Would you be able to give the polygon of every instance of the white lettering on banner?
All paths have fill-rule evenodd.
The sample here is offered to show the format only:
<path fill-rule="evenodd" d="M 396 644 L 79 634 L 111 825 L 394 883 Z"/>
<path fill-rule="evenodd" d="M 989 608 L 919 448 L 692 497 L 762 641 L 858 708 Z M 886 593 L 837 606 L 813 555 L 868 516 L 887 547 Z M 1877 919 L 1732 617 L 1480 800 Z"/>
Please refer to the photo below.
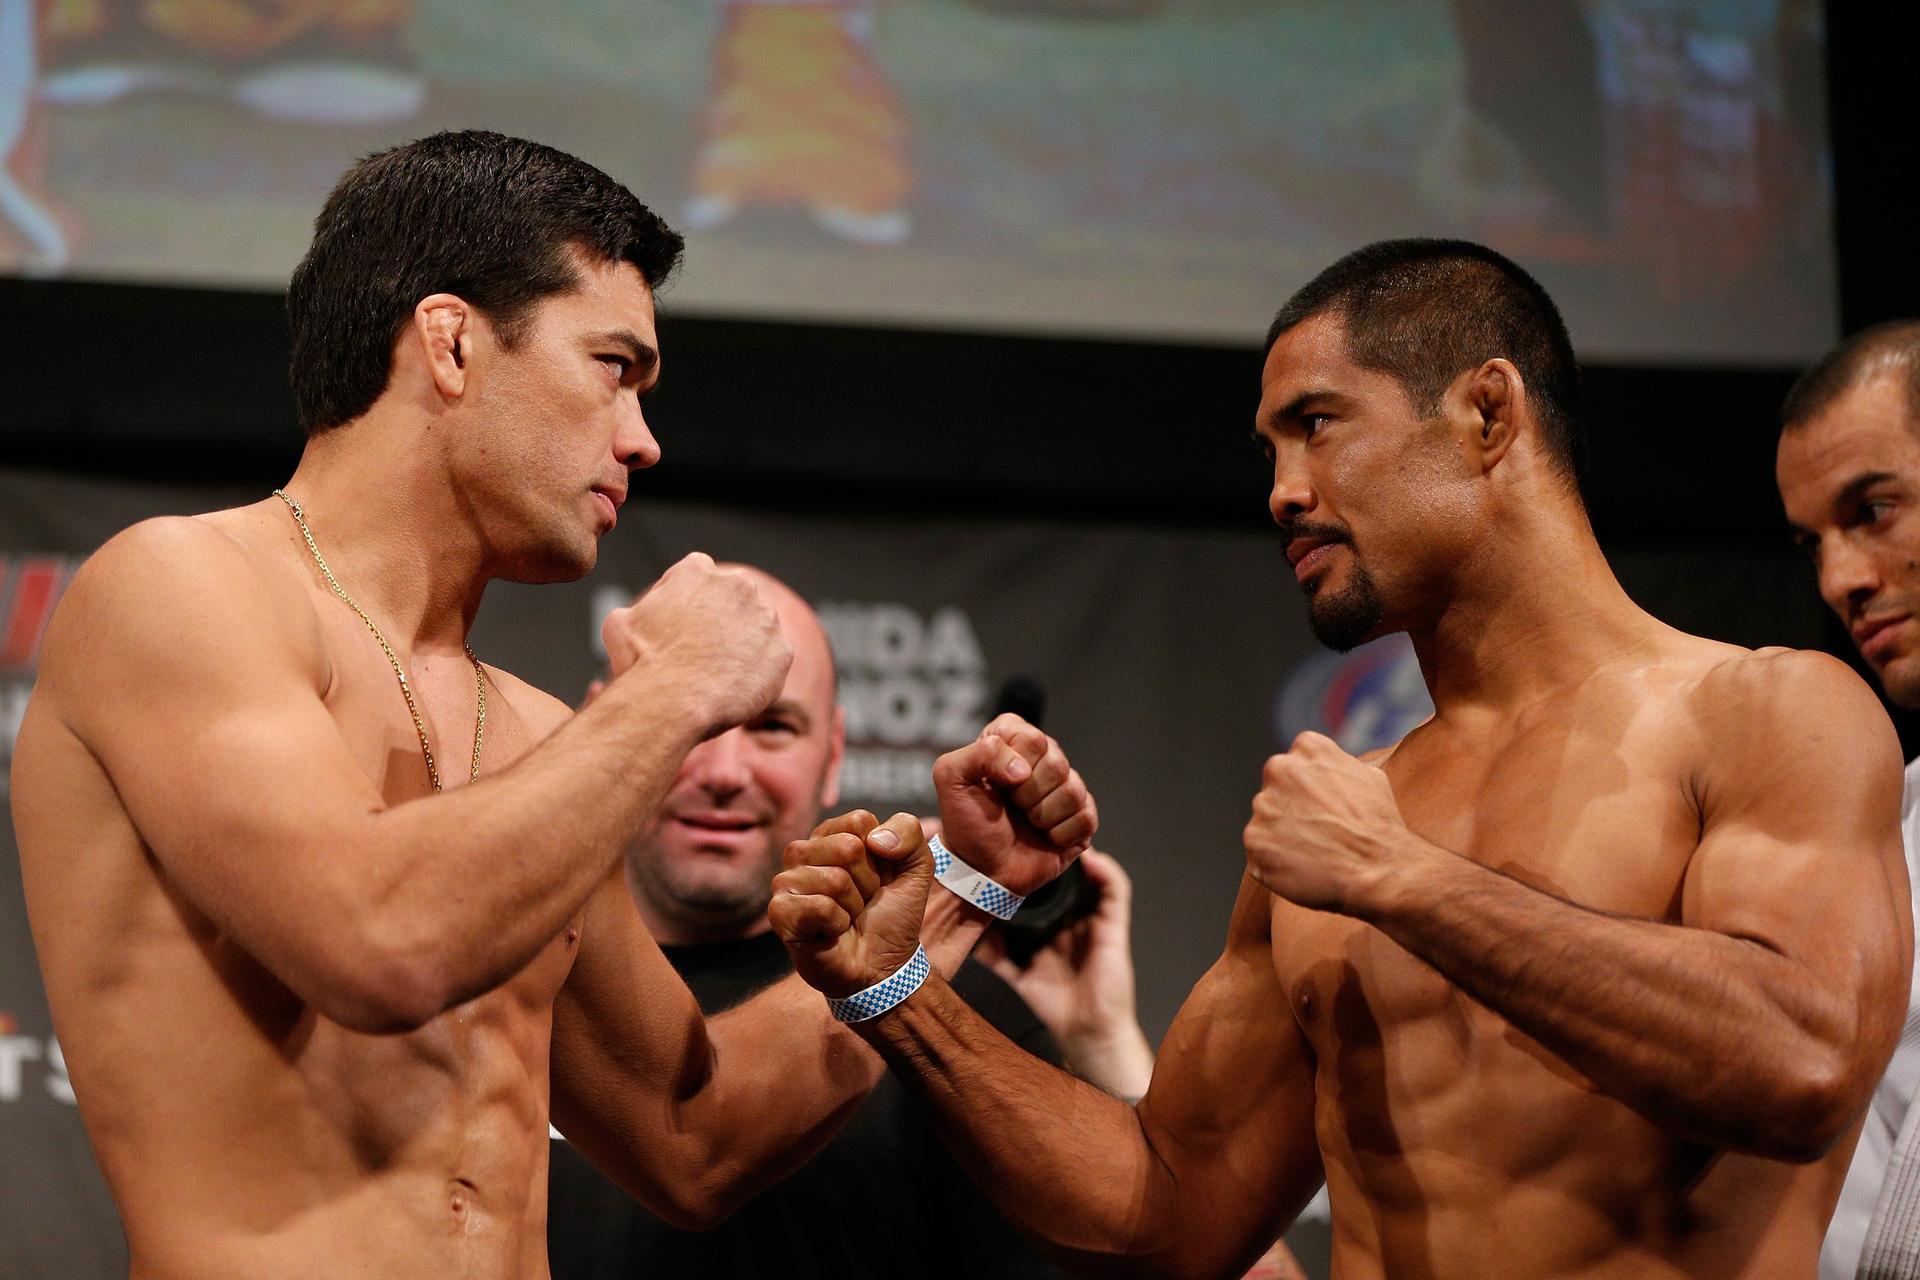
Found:
<path fill-rule="evenodd" d="M 955 669 L 984 672 L 986 663 L 973 629 L 965 614 L 958 608 L 950 606 L 936 611 L 928 627 L 926 666 L 944 670 Z"/>
<path fill-rule="evenodd" d="M 930 772 L 937 754 L 972 740 L 988 717 L 990 693 L 986 659 L 968 614 L 959 606 L 941 606 L 927 616 L 900 602 L 835 601 L 818 604 L 818 613 L 835 651 L 840 703 L 846 713 L 847 751 L 841 779 L 841 792 L 853 802 L 924 808 L 934 800 Z M 598 658 L 606 658 L 599 631 L 608 613 L 630 603 L 635 594 L 622 585 L 596 587 L 592 595 L 590 645 Z"/>
<path fill-rule="evenodd" d="M 833 644 L 833 665 L 839 676 L 839 701 L 847 713 L 847 762 L 841 766 L 841 794 L 856 804 L 888 804 L 923 810 L 933 802 L 933 761 L 938 753 L 970 742 L 988 717 L 987 657 L 963 607 L 945 603 L 927 616 L 898 601 L 835 601 L 818 605 L 820 620 Z M 634 602 L 634 592 L 614 583 L 593 589 L 590 644 L 598 658 L 608 658 L 600 633 L 611 611 Z"/>
<path fill-rule="evenodd" d="M 925 622 L 915 610 L 897 603 L 844 602 L 820 604 L 819 615 L 833 642 L 838 666 L 842 672 L 864 670 L 882 674 L 960 671 L 984 674 L 986 663 L 974 631 L 964 611 L 954 606 L 941 607 Z"/>
<path fill-rule="evenodd" d="M 860 801 L 900 806 L 923 810 L 935 801 L 931 771 L 936 755 L 930 751 L 905 751 L 851 747 L 846 751 L 841 774 L 841 788 L 843 795 Z"/>
<path fill-rule="evenodd" d="M 57 1039 L 48 1039 L 48 1059 L 50 1070 L 46 1083 L 49 1094 L 57 1100 L 70 1105 L 76 1105 L 75 1094 L 68 1074 L 63 1051 Z"/>
<path fill-rule="evenodd" d="M 845 711 L 849 742 L 874 740 L 891 746 L 930 743 L 946 747 L 958 746 L 972 739 L 986 719 L 987 682 L 978 674 L 953 674 L 930 677 L 922 675 L 899 675 L 876 678 L 862 673 L 845 673 L 842 677 L 840 701 Z"/>
<path fill-rule="evenodd" d="M 23 1096 L 26 1064 L 45 1060 L 50 1070 L 44 1083 L 50 1096 L 71 1106 L 75 1100 L 63 1053 L 56 1039 L 18 1034 L 20 1022 L 12 1015 L 0 1010 L 0 1103 L 18 1102 Z"/>
<path fill-rule="evenodd" d="M 990 698 L 986 660 L 968 615 L 959 606 L 942 606 L 927 617 L 899 602 L 830 602 L 819 605 L 819 615 L 834 645 L 842 706 L 845 710 L 848 747 L 841 778 L 841 793 L 854 802 L 925 810 L 934 801 L 930 770 L 937 753 L 970 742 L 987 719 Z"/>
<path fill-rule="evenodd" d="M 17 1102 L 22 1094 L 23 1068 L 25 1063 L 40 1060 L 44 1052 L 42 1042 L 34 1037 L 12 1035 L 0 1037 L 0 1102 Z"/>

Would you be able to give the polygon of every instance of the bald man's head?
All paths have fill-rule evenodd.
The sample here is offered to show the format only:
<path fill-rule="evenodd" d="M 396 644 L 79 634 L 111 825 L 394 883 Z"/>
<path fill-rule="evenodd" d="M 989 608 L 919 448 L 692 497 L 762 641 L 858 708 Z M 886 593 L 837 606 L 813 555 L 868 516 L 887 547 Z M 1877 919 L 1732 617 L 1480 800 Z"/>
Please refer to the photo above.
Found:
<path fill-rule="evenodd" d="M 1790 390 L 1782 406 L 1782 430 L 1792 431 L 1826 415 L 1840 400 L 1884 378 L 1892 381 L 1906 407 L 1906 424 L 1920 431 L 1920 320 L 1910 319 L 1881 323 L 1851 336 L 1801 375 Z"/>
<path fill-rule="evenodd" d="M 837 684 L 830 638 L 815 611 L 786 584 L 753 566 L 735 566 L 751 572 L 777 616 L 795 656 L 779 698 L 757 718 L 697 746 L 683 762 L 653 828 L 629 851 L 629 879 L 642 912 L 660 942 L 674 944 L 746 937 L 765 931 L 770 885 L 787 842 L 805 837 L 838 796 L 838 776 L 844 748 L 844 722 L 835 702 Z"/>
<path fill-rule="evenodd" d="M 828 680 L 827 697 L 830 704 L 837 698 L 837 672 L 830 637 L 817 613 L 808 602 L 784 582 L 759 567 L 728 561 L 722 567 L 741 569 L 753 577 L 778 616 L 783 632 L 794 649 L 796 665 L 803 649 L 822 660 Z"/>

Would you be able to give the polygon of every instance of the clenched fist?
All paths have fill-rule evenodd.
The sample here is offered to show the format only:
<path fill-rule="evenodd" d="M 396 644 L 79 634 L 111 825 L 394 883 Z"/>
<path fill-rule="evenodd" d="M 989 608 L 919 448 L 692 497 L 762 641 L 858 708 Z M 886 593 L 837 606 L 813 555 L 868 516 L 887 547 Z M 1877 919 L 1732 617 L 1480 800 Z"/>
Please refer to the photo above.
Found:
<path fill-rule="evenodd" d="M 788 844 L 784 857 L 785 869 L 774 878 L 768 916 L 804 980 L 830 997 L 845 997 L 883 980 L 908 963 L 917 948 L 932 880 L 932 860 L 917 819 L 901 812 L 883 824 L 870 812 L 858 810 L 822 823 L 809 839 Z"/>
<path fill-rule="evenodd" d="M 1243 836 L 1250 875 L 1270 891 L 1306 907 L 1361 915 L 1380 881 L 1399 866 L 1416 843 L 1403 822 L 1387 777 L 1381 769 L 1353 758 L 1326 736 L 1310 732 L 1299 735 L 1287 753 L 1269 758 Z"/>
<path fill-rule="evenodd" d="M 693 553 L 680 560 L 630 606 L 611 611 L 601 627 L 613 679 L 638 666 L 657 674 L 671 673 L 674 687 L 688 696 L 709 737 L 753 717 L 778 698 L 792 660 L 792 651 L 773 610 L 749 571 L 720 567 L 705 553 Z"/>
<path fill-rule="evenodd" d="M 1097 808 L 1083 780 L 1064 755 L 1058 743 L 1020 717 L 1009 712 L 991 721 L 973 742 L 938 758 L 933 771 L 945 844 L 969 864 L 1021 897 L 1051 881 L 1087 847 L 1098 827 Z"/>

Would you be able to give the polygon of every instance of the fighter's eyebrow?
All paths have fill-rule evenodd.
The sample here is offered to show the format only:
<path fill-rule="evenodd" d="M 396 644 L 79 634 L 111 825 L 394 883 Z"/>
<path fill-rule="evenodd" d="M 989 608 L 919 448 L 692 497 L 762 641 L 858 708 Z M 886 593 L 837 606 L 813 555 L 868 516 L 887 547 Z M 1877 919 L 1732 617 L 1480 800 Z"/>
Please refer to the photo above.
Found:
<path fill-rule="evenodd" d="M 636 370 L 644 374 L 653 370 L 659 363 L 659 351 L 630 330 L 621 328 L 601 332 L 589 335 L 587 340 L 591 345 L 600 346 L 610 345 L 624 347 L 633 360 Z"/>
<path fill-rule="evenodd" d="M 1860 474 L 1843 486 L 1836 494 L 1833 501 L 1834 508 L 1841 508 L 1855 504 L 1864 496 L 1867 491 L 1880 484 L 1897 478 L 1894 473 L 1883 471 L 1874 471 Z"/>
<path fill-rule="evenodd" d="M 1894 473 L 1883 471 L 1872 471 L 1856 475 L 1836 492 L 1831 502 L 1832 509 L 1843 516 L 1848 509 L 1858 504 L 1871 489 L 1878 485 L 1898 478 Z M 1798 545 L 1807 545 L 1815 539 L 1814 533 L 1788 520 L 1789 537 Z"/>
<path fill-rule="evenodd" d="M 1325 388 L 1312 388 L 1296 395 L 1285 404 L 1266 415 L 1261 424 L 1271 428 L 1277 428 L 1287 422 L 1297 420 L 1305 415 L 1310 409 L 1328 402 L 1341 400 L 1339 393 Z M 1257 438 L 1258 432 L 1257 426 L 1255 432 Z"/>

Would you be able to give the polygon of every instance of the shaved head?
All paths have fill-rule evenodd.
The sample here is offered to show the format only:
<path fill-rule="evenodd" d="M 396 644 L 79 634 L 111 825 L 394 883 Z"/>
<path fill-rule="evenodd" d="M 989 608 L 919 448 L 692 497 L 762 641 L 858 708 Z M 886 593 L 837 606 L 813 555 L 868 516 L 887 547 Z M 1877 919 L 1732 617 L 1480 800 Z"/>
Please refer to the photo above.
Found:
<path fill-rule="evenodd" d="M 1904 388 L 1908 422 L 1920 429 L 1920 319 L 1886 322 L 1855 334 L 1806 371 L 1789 391 L 1782 408 L 1782 430 L 1792 430 L 1820 417 L 1850 392 L 1885 378 L 1895 379 Z"/>
<path fill-rule="evenodd" d="M 835 662 L 829 635 L 814 609 L 791 587 L 755 566 L 730 565 L 754 576 L 793 650 L 793 661 L 777 700 L 756 717 L 696 746 L 683 762 L 663 802 L 657 822 L 629 851 L 628 869 L 635 900 L 657 940 L 669 945 L 723 941 L 764 933 L 772 880 L 787 844 L 811 833 L 824 807 L 837 801 L 845 722 L 837 706 Z"/>

